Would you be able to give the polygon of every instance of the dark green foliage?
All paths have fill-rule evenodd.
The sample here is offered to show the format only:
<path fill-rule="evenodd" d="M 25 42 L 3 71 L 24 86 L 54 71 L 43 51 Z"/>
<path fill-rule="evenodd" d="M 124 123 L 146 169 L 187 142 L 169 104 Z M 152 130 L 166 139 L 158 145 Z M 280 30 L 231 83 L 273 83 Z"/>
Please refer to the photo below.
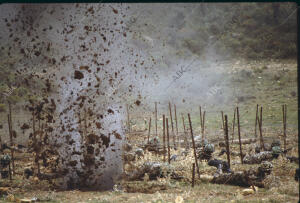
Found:
<path fill-rule="evenodd" d="M 238 56 L 251 59 L 274 58 L 292 58 L 296 56 L 297 52 L 296 46 L 297 32 L 296 10 L 296 4 L 290 3 L 275 3 L 271 4 L 251 3 L 243 3 L 241 4 L 227 4 L 220 6 L 216 6 L 210 5 L 205 8 L 206 14 L 200 18 L 191 20 L 195 23 L 195 29 L 199 32 L 198 36 L 194 36 L 190 39 L 186 37 L 184 45 L 192 52 L 200 55 L 209 45 L 214 44 L 218 55 L 225 55 L 230 53 L 234 56 Z"/>

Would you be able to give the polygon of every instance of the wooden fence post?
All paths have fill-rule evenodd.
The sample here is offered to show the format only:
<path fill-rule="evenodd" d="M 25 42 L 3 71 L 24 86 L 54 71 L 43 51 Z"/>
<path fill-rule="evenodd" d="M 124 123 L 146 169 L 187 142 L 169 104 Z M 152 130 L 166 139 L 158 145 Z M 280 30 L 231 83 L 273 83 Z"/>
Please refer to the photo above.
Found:
<path fill-rule="evenodd" d="M 258 118 L 258 114 L 259 106 L 257 103 L 256 109 L 256 113 L 255 126 L 255 138 L 257 138 L 257 128 Z"/>
<path fill-rule="evenodd" d="M 202 122 L 203 124 L 202 119 L 202 111 L 201 106 L 199 106 L 200 118 L 200 122 L 201 132 L 202 134 Z M 202 141 L 203 141 L 203 140 L 202 139 Z"/>
<path fill-rule="evenodd" d="M 227 159 L 228 165 L 230 169 L 230 151 L 229 144 L 228 129 L 228 122 L 227 115 L 225 115 L 225 139 L 226 145 Z"/>
<path fill-rule="evenodd" d="M 202 138 L 204 142 L 205 136 L 205 112 L 206 114 L 205 110 L 203 113 L 202 124 Z M 203 141 L 202 143 L 204 143 Z"/>
<path fill-rule="evenodd" d="M 176 144 L 175 137 L 174 129 L 172 115 L 171 104 L 169 101 L 169 105 L 170 117 L 170 121 L 172 129 L 173 139 L 174 148 L 176 148 Z"/>
<path fill-rule="evenodd" d="M 176 106 L 174 103 L 174 109 L 175 113 L 174 111 L 175 115 L 175 121 L 176 133 L 177 141 L 180 141 L 178 134 L 178 126 L 177 115 L 176 110 Z M 180 142 L 179 143 L 180 145 Z"/>
<path fill-rule="evenodd" d="M 13 132 L 12 119 L 12 115 L 11 104 L 12 103 L 8 102 L 9 106 L 9 121 L 10 129 L 11 139 L 11 143 L 10 143 L 12 148 L 11 151 L 12 158 L 11 156 L 12 162 L 12 169 L 14 175 L 15 173 L 15 164 L 14 160 L 15 162 L 14 157 L 14 148 L 13 143 L 14 145 L 13 140 Z"/>
<path fill-rule="evenodd" d="M 148 137 L 147 142 L 149 145 L 150 137 L 151 123 L 151 118 L 150 116 L 149 122 L 148 133 Z"/>
<path fill-rule="evenodd" d="M 195 181 L 195 163 L 193 163 L 192 166 L 192 187 L 194 187 Z"/>
<path fill-rule="evenodd" d="M 243 165 L 243 161 L 242 146 L 241 141 L 240 126 L 239 112 L 239 108 L 237 106 L 236 109 L 237 115 L 238 129 L 238 135 L 239 139 L 240 153 L 241 162 Z"/>
<path fill-rule="evenodd" d="M 287 136 L 286 132 L 287 124 L 287 106 L 285 103 L 285 136 L 284 140 L 285 142 L 285 150 L 287 150 L 287 145 L 286 147 L 287 143 L 286 140 Z"/>
<path fill-rule="evenodd" d="M 183 113 L 182 115 L 182 119 L 183 125 L 184 135 L 185 139 L 184 137 L 185 143 L 185 148 L 188 149 L 189 149 L 189 145 L 188 138 L 186 130 L 184 118 Z"/>
<path fill-rule="evenodd" d="M 224 134 L 225 136 L 225 132 L 224 119 L 224 115 L 222 110 L 221 112 L 222 122 L 222 126 Z"/>
<path fill-rule="evenodd" d="M 11 153 L 11 157 L 12 167 L 13 175 L 14 173 L 14 152 L 13 139 L 13 135 L 10 116 L 11 115 L 7 114 L 8 122 L 9 133 L 10 139 L 10 144 L 11 150 L 10 148 Z"/>
<path fill-rule="evenodd" d="M 10 126 L 10 130 L 13 136 L 13 127 L 11 108 L 11 104 L 10 102 L 8 103 L 9 109 L 9 118 Z M 12 158 L 11 156 L 12 164 L 12 170 L 15 175 L 15 159 L 14 155 L 15 153 L 13 148 L 12 150 Z M 13 147 L 14 143 L 12 138 L 11 142 L 12 141 L 11 143 L 12 147 Z"/>
<path fill-rule="evenodd" d="M 12 174 L 11 167 L 11 163 L 9 163 L 9 176 L 11 182 L 12 180 Z"/>
<path fill-rule="evenodd" d="M 283 132 L 284 146 L 284 152 L 286 152 L 286 105 L 282 105 L 283 119 Z"/>
<path fill-rule="evenodd" d="M 163 160 L 165 163 L 166 159 L 166 153 L 165 138 L 165 116 L 163 113 Z"/>
<path fill-rule="evenodd" d="M 170 148 L 169 135 L 169 131 L 168 118 L 166 118 L 166 122 L 167 132 L 167 138 L 168 152 L 168 162 L 170 165 Z"/>
<path fill-rule="evenodd" d="M 234 108 L 234 115 L 233 122 L 232 126 L 233 124 L 232 129 L 232 145 L 233 143 L 234 138 L 235 124 L 235 120 L 236 112 L 236 108 Z"/>
<path fill-rule="evenodd" d="M 155 102 L 155 132 L 156 136 L 158 136 L 157 131 L 157 102 Z"/>
<path fill-rule="evenodd" d="M 194 155 L 196 166 L 198 177 L 200 180 L 200 174 L 198 162 L 197 158 L 196 149 L 194 138 L 193 134 L 192 125 L 191 121 L 190 114 L 188 114 L 189 123 L 190 127 L 191 135 L 193 147 Z"/>
<path fill-rule="evenodd" d="M 261 149 L 264 149 L 265 150 L 264 142 L 262 132 L 262 110 L 263 110 L 261 106 L 260 111 L 260 118 L 258 118 L 259 129 L 260 133 L 260 145 Z"/>

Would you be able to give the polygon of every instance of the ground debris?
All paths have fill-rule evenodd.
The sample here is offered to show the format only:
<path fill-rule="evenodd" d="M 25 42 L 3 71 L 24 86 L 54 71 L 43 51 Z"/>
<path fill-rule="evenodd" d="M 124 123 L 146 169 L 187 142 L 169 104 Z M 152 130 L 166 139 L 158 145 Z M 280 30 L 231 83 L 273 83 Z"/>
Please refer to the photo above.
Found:
<path fill-rule="evenodd" d="M 254 186 L 254 190 L 251 186 L 251 188 L 249 188 L 242 190 L 242 195 L 246 196 L 252 194 L 256 194 L 254 193 L 258 191 L 258 188 Z"/>
<path fill-rule="evenodd" d="M 164 183 L 161 183 L 157 181 L 129 181 L 131 182 L 126 182 L 122 183 L 122 187 L 124 190 L 125 191 L 131 193 L 145 193 L 150 194 L 154 193 L 158 191 L 166 190 L 168 189 L 168 185 Z"/>

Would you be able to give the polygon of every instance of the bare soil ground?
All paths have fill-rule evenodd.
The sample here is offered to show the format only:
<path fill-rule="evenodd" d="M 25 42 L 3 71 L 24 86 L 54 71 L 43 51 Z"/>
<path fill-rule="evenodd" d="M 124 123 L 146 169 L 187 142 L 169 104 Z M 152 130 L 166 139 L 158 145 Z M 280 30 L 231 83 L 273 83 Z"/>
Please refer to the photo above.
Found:
<path fill-rule="evenodd" d="M 120 181 L 119 186 L 110 191 L 82 191 L 78 190 L 62 191 L 55 187 L 55 181 L 40 180 L 36 177 L 24 178 L 23 173 L 24 167 L 33 165 L 33 155 L 29 154 L 17 154 L 16 169 L 16 174 L 12 182 L 8 180 L 1 179 L 0 186 L 5 187 L 9 187 L 9 195 L 3 195 L 0 202 L 20 202 L 20 199 L 36 199 L 41 202 L 141 202 L 242 202 L 297 202 L 299 198 L 299 185 L 294 179 L 295 169 L 299 166 L 295 163 L 291 163 L 283 157 L 273 160 L 273 171 L 266 181 L 267 188 L 260 188 L 254 194 L 246 195 L 242 194 L 243 187 L 219 184 L 213 184 L 206 181 L 201 181 L 196 178 L 196 183 L 194 188 L 191 187 L 193 155 L 192 148 L 187 156 L 179 156 L 177 161 L 171 163 L 177 173 L 185 177 L 179 181 L 168 178 L 161 178 L 155 181 L 150 181 L 146 179 L 143 181 Z M 162 155 L 156 155 L 146 150 L 144 156 L 133 163 L 134 167 L 139 167 L 146 161 L 158 161 L 162 162 Z M 241 171 L 258 167 L 258 164 L 250 165 L 241 165 L 239 156 L 231 156 L 232 171 Z M 291 135 L 289 139 L 288 147 L 294 147 L 287 155 L 298 156 L 297 141 L 297 136 Z M 200 163 L 200 174 L 212 175 L 216 172 L 216 168 L 208 166 L 206 161 Z M 146 133 L 142 136 L 139 134 L 132 134 L 131 139 L 134 143 L 141 143 Z M 216 155 L 220 152 L 221 148 L 215 145 L 216 149 L 213 155 L 219 159 L 226 160 L 226 154 L 219 157 Z M 243 145 L 245 153 L 249 151 L 253 144 L 248 145 Z M 171 154 L 179 154 L 184 149 L 180 147 L 177 151 L 171 150 Z M 231 145 L 231 150 L 238 152 L 238 145 Z M 132 170 L 127 164 L 125 170 Z M 131 191 L 126 193 L 126 188 Z"/>

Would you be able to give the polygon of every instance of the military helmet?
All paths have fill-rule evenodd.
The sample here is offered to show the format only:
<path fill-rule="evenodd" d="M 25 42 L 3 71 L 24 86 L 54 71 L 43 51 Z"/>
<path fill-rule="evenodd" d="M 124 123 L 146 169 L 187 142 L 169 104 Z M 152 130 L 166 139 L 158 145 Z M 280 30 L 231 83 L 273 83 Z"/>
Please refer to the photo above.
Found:
<path fill-rule="evenodd" d="M 209 144 L 209 143 L 205 145 L 204 150 L 206 153 L 213 153 L 214 151 L 214 145 L 213 144 Z"/>
<path fill-rule="evenodd" d="M 207 140 L 205 138 L 203 142 L 203 143 L 205 147 L 208 143 L 209 144 Z"/>
<path fill-rule="evenodd" d="M 272 154 L 277 155 L 281 154 L 281 152 L 282 152 L 280 147 L 278 146 L 273 146 L 272 149 Z"/>

